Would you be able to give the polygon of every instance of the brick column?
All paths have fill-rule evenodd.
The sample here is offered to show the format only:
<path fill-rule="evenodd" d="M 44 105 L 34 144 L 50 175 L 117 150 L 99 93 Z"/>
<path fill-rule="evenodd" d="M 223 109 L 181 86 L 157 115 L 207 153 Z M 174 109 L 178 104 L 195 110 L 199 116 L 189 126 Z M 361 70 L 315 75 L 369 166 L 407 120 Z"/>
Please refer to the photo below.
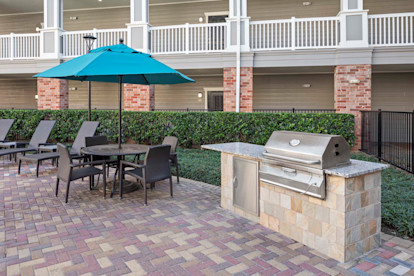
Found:
<path fill-rule="evenodd" d="M 38 78 L 37 82 L 38 100 L 37 102 L 38 106 L 38 110 L 57 110 L 68 109 L 69 105 L 68 84 L 67 80 L 54 79 L 46 78 Z"/>
<path fill-rule="evenodd" d="M 154 110 L 155 106 L 155 89 L 154 85 L 146 85 L 124 84 L 124 110 L 129 111 L 150 111 Z"/>
<path fill-rule="evenodd" d="M 224 68 L 223 73 L 223 85 L 224 89 L 223 94 L 223 107 L 224 111 L 229 112 L 236 112 L 236 73 L 237 69 L 233 67 L 229 68 Z M 241 85 L 240 92 L 241 90 L 240 101 L 240 112 L 253 112 L 253 67 L 241 67 Z"/>
<path fill-rule="evenodd" d="M 353 150 L 359 150 L 361 146 L 361 129 L 362 125 L 361 120 L 361 111 L 366 110 L 371 110 L 371 98 L 372 76 L 372 69 L 371 65 L 340 65 L 335 68 L 335 108 L 338 113 L 346 113 L 355 115 L 355 122 L 356 126 L 355 133 L 357 137 L 356 143 Z M 359 83 L 351 83 L 351 82 L 358 79 Z"/>

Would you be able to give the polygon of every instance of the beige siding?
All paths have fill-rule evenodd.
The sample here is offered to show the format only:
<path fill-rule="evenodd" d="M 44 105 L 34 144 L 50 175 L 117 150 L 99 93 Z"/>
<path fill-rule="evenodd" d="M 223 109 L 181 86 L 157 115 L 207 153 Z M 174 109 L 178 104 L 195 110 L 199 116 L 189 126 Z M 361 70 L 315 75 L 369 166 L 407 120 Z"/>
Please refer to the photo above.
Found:
<path fill-rule="evenodd" d="M 37 108 L 37 103 L 35 99 L 37 92 L 36 80 L 32 79 L 10 80 L 6 80 L 0 79 L 0 109 L 8 109 L 12 108 L 19 109 L 33 109 Z"/>
<path fill-rule="evenodd" d="M 414 110 L 414 73 L 385 73 L 383 74 L 373 74 L 372 93 L 372 109 L 375 110 L 379 109 L 391 111 L 408 111 L 410 112 Z"/>
<path fill-rule="evenodd" d="M 118 85 L 114 83 L 106 83 L 92 82 L 92 109 L 96 108 L 99 109 L 117 109 L 119 100 L 118 99 Z M 88 105 L 88 89 L 87 82 L 69 81 L 69 88 L 77 88 L 77 90 L 69 91 L 69 109 L 87 109 Z"/>
<path fill-rule="evenodd" d="M 130 8 L 115 8 L 111 9 L 90 10 L 80 11 L 64 11 L 64 20 L 63 25 L 65 30 L 69 31 L 84 30 L 90 30 L 94 28 L 101 29 L 126 28 L 126 23 L 130 23 Z M 78 20 L 70 20 L 70 17 L 78 17 Z"/>
<path fill-rule="evenodd" d="M 41 27 L 40 23 L 43 22 L 43 14 L 30 14 L 28 15 L 18 15 L 0 16 L 0 34 L 10 34 L 11 32 L 18 33 L 36 33 L 36 27 Z"/>
<path fill-rule="evenodd" d="M 397 13 L 414 12 L 414 1 L 412 0 L 392 0 L 394 1 L 386 0 L 364 0 L 364 8 L 369 10 L 369 14 L 378 14 Z"/>
<path fill-rule="evenodd" d="M 222 76 L 213 77 L 192 77 L 197 82 L 193 83 L 174 85 L 157 85 L 155 89 L 155 105 L 156 109 L 181 109 L 185 108 L 196 109 L 205 109 L 205 98 L 199 99 L 197 94 L 202 91 L 204 95 L 204 88 L 213 88 L 223 87 L 223 80 Z"/>
<path fill-rule="evenodd" d="M 273 109 L 296 108 L 323 109 L 332 109 L 334 106 L 334 80 L 333 75 L 329 74 L 324 75 L 254 75 L 253 109 Z M 302 88 L 303 84 L 311 84 L 311 88 Z"/>

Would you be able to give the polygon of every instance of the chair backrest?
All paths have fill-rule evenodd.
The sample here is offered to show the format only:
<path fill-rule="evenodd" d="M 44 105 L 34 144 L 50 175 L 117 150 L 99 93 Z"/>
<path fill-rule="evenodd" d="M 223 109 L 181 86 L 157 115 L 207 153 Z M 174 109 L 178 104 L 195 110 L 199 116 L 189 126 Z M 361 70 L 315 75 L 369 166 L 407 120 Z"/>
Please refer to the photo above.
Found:
<path fill-rule="evenodd" d="M 108 143 L 108 141 L 107 136 L 93 136 L 91 137 L 85 137 L 85 146 L 87 147 L 99 145 L 107 145 Z"/>
<path fill-rule="evenodd" d="M 37 149 L 39 145 L 47 142 L 49 138 L 56 121 L 52 120 L 42 120 L 37 127 L 29 143 L 29 148 Z"/>
<path fill-rule="evenodd" d="M 171 145 L 159 145 L 157 146 L 152 146 L 148 148 L 144 162 L 146 166 L 145 171 L 145 176 L 146 182 L 154 182 L 165 179 L 171 177 L 170 161 L 169 163 Z"/>
<path fill-rule="evenodd" d="M 0 141 L 2 141 L 6 140 L 8 134 L 14 122 L 14 119 L 0 119 Z"/>
<path fill-rule="evenodd" d="M 176 151 L 177 146 L 178 142 L 178 138 L 173 136 L 168 136 L 166 137 L 165 137 L 162 143 L 162 145 L 170 145 L 171 147 L 171 153 L 175 153 Z"/>
<path fill-rule="evenodd" d="M 70 177 L 70 166 L 72 163 L 71 155 L 70 154 L 67 147 L 61 143 L 57 143 L 57 148 L 59 155 L 58 171 L 57 176 L 64 181 L 68 181 Z"/>
<path fill-rule="evenodd" d="M 85 147 L 86 146 L 85 142 L 85 138 L 90 136 L 94 136 L 97 129 L 99 125 L 99 122 L 95 121 L 86 121 L 84 122 L 83 122 L 80 129 L 79 130 L 71 149 L 70 153 L 80 155 L 81 153 L 81 149 Z"/>

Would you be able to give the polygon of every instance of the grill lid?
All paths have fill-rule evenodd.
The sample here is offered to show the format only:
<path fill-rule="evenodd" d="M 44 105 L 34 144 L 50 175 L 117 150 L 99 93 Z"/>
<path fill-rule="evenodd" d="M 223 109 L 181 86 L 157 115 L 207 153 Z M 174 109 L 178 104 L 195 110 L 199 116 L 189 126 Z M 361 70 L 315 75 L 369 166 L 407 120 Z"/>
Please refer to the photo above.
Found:
<path fill-rule="evenodd" d="M 338 135 L 317 134 L 285 131 L 275 131 L 273 133 L 265 146 L 265 151 L 262 155 L 268 159 L 286 162 L 288 164 L 292 164 L 305 166 L 320 169 L 324 169 L 349 164 L 350 160 L 350 147 L 346 140 L 342 136 Z"/>

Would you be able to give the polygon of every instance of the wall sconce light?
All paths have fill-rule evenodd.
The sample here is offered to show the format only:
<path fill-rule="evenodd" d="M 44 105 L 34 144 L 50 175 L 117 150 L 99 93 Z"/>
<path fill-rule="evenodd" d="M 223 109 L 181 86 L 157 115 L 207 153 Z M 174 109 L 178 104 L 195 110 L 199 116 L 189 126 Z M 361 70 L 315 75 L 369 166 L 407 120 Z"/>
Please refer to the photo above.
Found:
<path fill-rule="evenodd" d="M 75 20 L 78 20 L 78 17 L 76 16 L 72 16 L 68 18 L 73 21 Z"/>
<path fill-rule="evenodd" d="M 201 92 L 198 93 L 198 98 L 203 98 L 203 93 Z"/>
<path fill-rule="evenodd" d="M 204 18 L 202 17 L 199 18 L 199 23 L 203 23 L 204 22 Z"/>
<path fill-rule="evenodd" d="M 70 86 L 69 91 L 76 91 L 77 89 L 77 87 L 71 87 Z"/>
<path fill-rule="evenodd" d="M 312 5 L 312 2 L 308 1 L 307 2 L 303 2 L 303 6 L 308 6 Z"/>
<path fill-rule="evenodd" d="M 357 79 L 352 79 L 354 80 L 350 80 L 349 83 L 352 84 L 360 84 L 361 82 L 361 81 Z"/>
<path fill-rule="evenodd" d="M 303 84 L 302 87 L 305 88 L 311 88 L 312 85 L 310 84 Z"/>
<path fill-rule="evenodd" d="M 35 98 L 35 100 L 38 100 L 38 95 L 36 93 Z"/>

